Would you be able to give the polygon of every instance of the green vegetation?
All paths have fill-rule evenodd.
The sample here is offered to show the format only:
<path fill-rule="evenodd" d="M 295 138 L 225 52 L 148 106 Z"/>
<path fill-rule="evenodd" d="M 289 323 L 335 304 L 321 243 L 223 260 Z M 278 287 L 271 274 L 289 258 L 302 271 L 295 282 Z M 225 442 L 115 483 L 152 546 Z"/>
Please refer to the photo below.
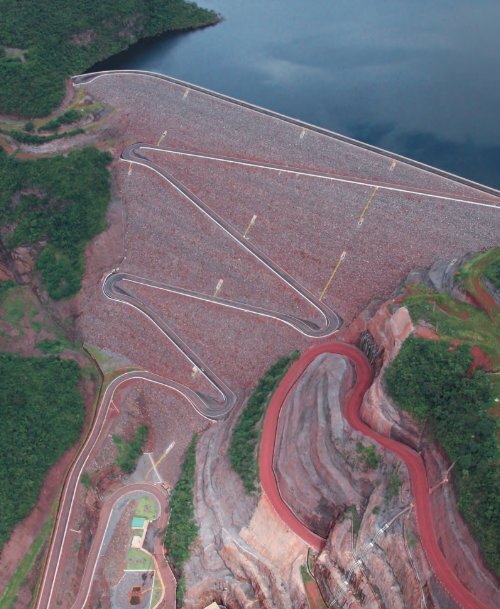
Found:
<path fill-rule="evenodd" d="M 2 319 L 15 327 L 20 328 L 21 326 L 21 322 L 25 315 L 26 307 L 25 290 L 22 288 L 12 288 L 12 287 L 3 293 L 0 306 L 3 310 Z"/>
<path fill-rule="evenodd" d="M 41 251 L 36 263 L 50 296 L 55 299 L 70 297 L 78 292 L 84 269 L 83 253 L 86 243 L 105 227 L 105 215 L 110 195 L 109 175 L 107 167 L 112 157 L 93 148 L 87 148 L 75 151 L 63 156 L 22 161 L 8 155 L 0 147 L 0 221 L 2 226 L 9 228 L 2 237 L 4 247 L 9 250 L 21 245 L 39 244 Z M 20 194 L 27 191 L 31 194 Z"/>
<path fill-rule="evenodd" d="M 352 526 L 353 532 L 356 536 L 359 531 L 362 522 L 361 513 L 358 513 L 357 509 L 355 505 L 351 505 L 346 509 L 346 513 L 350 513 L 352 518 Z"/>
<path fill-rule="evenodd" d="M 309 609 L 327 609 L 326 605 L 323 600 L 320 593 L 316 580 L 312 577 L 305 566 L 301 566 L 300 570 L 307 598 Z M 310 589 L 314 587 L 314 593 L 312 589 Z"/>
<path fill-rule="evenodd" d="M 7 585 L 0 597 L 0 609 L 14 609 L 18 594 L 25 584 L 30 573 L 34 567 L 42 564 L 43 554 L 43 548 L 50 535 L 54 521 L 55 505 L 49 516 L 43 524 L 40 532 L 33 542 L 29 550 L 25 555 Z"/>
<path fill-rule="evenodd" d="M 465 263 L 458 272 L 457 278 L 466 290 L 473 295 L 475 295 L 474 279 L 480 279 L 483 275 L 498 289 L 500 289 L 500 247 L 496 247 L 475 256 Z"/>
<path fill-rule="evenodd" d="M 171 514 L 165 537 L 164 544 L 168 551 L 169 558 L 181 575 L 177 587 L 177 605 L 182 606 L 185 584 L 183 573 L 183 565 L 189 557 L 191 546 L 198 534 L 198 526 L 195 519 L 193 500 L 193 495 L 196 460 L 196 434 L 186 451 L 180 477 L 172 493 L 170 502 Z"/>
<path fill-rule="evenodd" d="M 248 494 L 256 491 L 258 482 L 258 470 L 257 453 L 262 419 L 270 400 L 272 394 L 285 374 L 292 362 L 298 358 L 300 352 L 296 351 L 288 356 L 282 357 L 271 367 L 260 381 L 235 425 L 228 453 L 232 467 L 241 478 Z"/>
<path fill-rule="evenodd" d="M 92 482 L 90 476 L 87 472 L 83 472 L 81 476 L 80 481 L 86 489 L 88 489 L 92 487 Z"/>
<path fill-rule="evenodd" d="M 496 434 L 496 422 L 487 411 L 492 402 L 492 388 L 487 376 L 480 370 L 471 373 L 472 358 L 468 346 L 451 347 L 448 342 L 408 338 L 385 376 L 388 391 L 397 403 L 420 420 L 427 420 L 436 440 L 445 450 L 450 460 L 456 463 L 454 470 L 459 509 L 468 523 L 482 549 L 485 559 L 495 572 L 500 572 L 500 556 L 497 551 L 500 546 L 500 483 L 498 473 Z"/>
<path fill-rule="evenodd" d="M 409 530 L 407 536 L 407 542 L 410 549 L 414 547 L 420 540 L 418 534 L 413 530 Z"/>
<path fill-rule="evenodd" d="M 381 457 L 380 456 L 372 445 L 365 446 L 360 442 L 356 442 L 356 451 L 362 463 L 369 469 L 376 469 L 381 461 Z"/>
<path fill-rule="evenodd" d="M 126 48 L 141 38 L 153 36 L 165 31 L 194 28 L 214 22 L 218 19 L 215 13 L 201 9 L 194 4 L 180 0 L 87 0 L 83 3 L 70 0 L 23 0 L 0 0 L 0 83 L 0 113 L 17 114 L 30 117 L 47 115 L 62 102 L 64 91 L 64 79 L 70 75 L 82 73 L 98 61 L 106 58 Z M 5 52 L 6 47 L 18 52 Z"/>
<path fill-rule="evenodd" d="M 85 132 L 80 127 L 72 130 L 58 134 L 44 135 L 40 135 L 14 130 L 0 130 L 0 132 L 11 137 L 20 143 L 31 144 L 41 144 L 66 137 L 71 137 Z"/>
<path fill-rule="evenodd" d="M 1 297 L 9 292 L 11 288 L 15 287 L 15 282 L 10 279 L 9 279 L 5 281 L 0 281 L 0 297 Z"/>
<path fill-rule="evenodd" d="M 40 128 L 40 130 L 51 131 L 56 131 L 60 126 L 70 124 L 76 122 L 82 118 L 82 113 L 75 108 L 71 108 L 64 112 L 60 115 L 44 124 Z"/>
<path fill-rule="evenodd" d="M 137 548 L 129 548 L 127 556 L 127 570 L 133 570 L 150 571 L 154 569 L 154 562 L 150 554 L 141 549 Z"/>
<path fill-rule="evenodd" d="M 477 345 L 489 356 L 494 367 L 500 366 L 500 324 L 493 324 L 486 312 L 473 306 L 459 301 L 446 294 L 438 293 L 424 286 L 414 285 L 409 290 L 403 302 L 408 308 L 412 319 L 415 323 L 419 321 L 426 321 L 434 326 L 436 333 L 445 339 L 456 341 L 472 346 Z"/>
<path fill-rule="evenodd" d="M 62 360 L 52 356 L 41 358 L 26 358 L 13 354 L 2 353 L 0 357 L 0 394 L 2 402 L 2 423 L 0 427 L 0 502 L 2 506 L 0 513 L 0 547 L 6 542 L 14 526 L 28 514 L 36 503 L 45 475 L 48 470 L 77 439 L 82 429 L 84 418 L 83 400 L 77 388 L 80 380 L 80 369 L 74 361 Z"/>
<path fill-rule="evenodd" d="M 51 354 L 55 355 L 60 353 L 66 347 L 66 343 L 58 339 L 44 339 L 37 342 L 35 346 L 42 352 L 46 354 Z"/>
<path fill-rule="evenodd" d="M 149 495 L 144 495 L 139 499 L 134 515 L 138 517 L 142 517 L 147 519 L 152 520 L 156 519 L 158 515 L 157 504 L 153 498 Z"/>
<path fill-rule="evenodd" d="M 483 274 L 493 285 L 497 290 L 500 290 L 500 255 L 490 264 L 486 267 Z"/>
<path fill-rule="evenodd" d="M 113 441 L 117 447 L 118 453 L 116 459 L 116 463 L 124 473 L 130 474 L 134 471 L 138 459 L 142 453 L 143 446 L 148 436 L 148 427 L 145 425 L 140 425 L 135 431 L 134 436 L 131 441 L 125 441 L 121 436 L 115 435 L 113 437 Z"/>
<path fill-rule="evenodd" d="M 389 501 L 398 496 L 400 492 L 402 485 L 402 481 L 399 475 L 398 467 L 393 470 L 386 489 L 385 498 Z"/>

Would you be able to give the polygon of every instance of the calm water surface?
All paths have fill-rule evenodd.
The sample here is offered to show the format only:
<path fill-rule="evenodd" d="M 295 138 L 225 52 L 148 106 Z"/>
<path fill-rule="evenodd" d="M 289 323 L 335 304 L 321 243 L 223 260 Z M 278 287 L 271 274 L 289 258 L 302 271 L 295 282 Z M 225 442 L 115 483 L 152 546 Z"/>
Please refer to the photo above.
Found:
<path fill-rule="evenodd" d="M 98 69 L 143 69 L 171 75 L 397 152 L 492 186 L 500 187 L 500 1 L 494 0 L 198 0 L 200 4 L 221 13 L 225 20 L 216 26 L 199 31 L 169 35 L 141 43 L 99 65 Z"/>

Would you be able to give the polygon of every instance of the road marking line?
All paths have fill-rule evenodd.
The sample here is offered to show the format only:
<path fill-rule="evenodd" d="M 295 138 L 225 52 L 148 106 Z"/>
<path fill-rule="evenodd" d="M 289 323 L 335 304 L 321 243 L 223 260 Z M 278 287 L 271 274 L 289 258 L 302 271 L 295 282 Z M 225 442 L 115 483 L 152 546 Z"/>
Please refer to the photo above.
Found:
<path fill-rule="evenodd" d="M 160 137 L 156 145 L 159 146 L 164 138 L 167 134 L 167 130 L 165 130 Z"/>
<path fill-rule="evenodd" d="M 249 232 L 254 225 L 257 217 L 257 215 L 253 215 L 253 216 L 248 225 L 243 235 L 244 239 L 245 237 L 246 239 Z"/>
<path fill-rule="evenodd" d="M 189 94 L 190 89 L 187 86 L 186 88 L 183 95 L 183 99 L 186 99 Z"/>
<path fill-rule="evenodd" d="M 172 149 L 162 149 L 161 152 L 181 156 L 206 159 L 224 163 L 278 172 L 278 176 L 283 173 L 320 179 L 341 183 L 370 187 L 388 191 L 420 196 L 425 198 L 438 199 L 445 201 L 449 201 L 488 208 L 500 209 L 499 205 L 495 203 L 485 203 L 478 201 L 463 199 L 450 195 L 415 190 L 398 186 L 391 186 L 369 182 L 359 179 L 349 179 L 307 170 L 289 169 L 281 166 L 263 165 L 249 160 L 228 158 L 205 154 L 194 153 Z M 156 148 L 144 145 L 140 148 L 144 150 L 156 150 Z M 141 164 L 136 161 L 134 163 Z"/>
<path fill-rule="evenodd" d="M 330 286 L 335 275 L 346 256 L 346 251 L 343 251 L 340 257 L 329 278 L 319 298 L 320 302 L 323 299 Z"/>
<path fill-rule="evenodd" d="M 395 160 L 393 160 L 390 168 L 390 171 L 393 171 L 395 168 L 397 164 L 397 161 Z"/>
<path fill-rule="evenodd" d="M 218 295 L 222 287 L 223 283 L 223 279 L 221 277 L 218 282 L 213 295 L 215 297 Z"/>
<path fill-rule="evenodd" d="M 304 137 L 306 133 L 306 129 L 304 128 L 303 128 L 300 133 L 300 139 L 301 141 Z"/>
<path fill-rule="evenodd" d="M 375 187 L 372 192 L 358 219 L 358 226 L 361 226 L 363 223 L 365 214 L 366 214 L 375 196 L 378 191 L 378 187 Z"/>

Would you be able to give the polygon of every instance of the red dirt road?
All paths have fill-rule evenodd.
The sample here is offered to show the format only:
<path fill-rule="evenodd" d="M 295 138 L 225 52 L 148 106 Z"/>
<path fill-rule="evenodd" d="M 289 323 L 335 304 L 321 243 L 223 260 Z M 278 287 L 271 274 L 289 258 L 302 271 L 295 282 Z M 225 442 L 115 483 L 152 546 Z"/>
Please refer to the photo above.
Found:
<path fill-rule="evenodd" d="M 409 447 L 374 431 L 361 419 L 359 413 L 364 394 L 372 382 L 372 370 L 364 355 L 354 346 L 342 343 L 329 343 L 317 346 L 305 352 L 291 367 L 283 379 L 272 398 L 264 422 L 259 460 L 260 475 L 263 489 L 280 517 L 295 533 L 317 550 L 323 547 L 325 541 L 313 533 L 297 518 L 281 498 L 273 469 L 273 455 L 279 415 L 282 406 L 287 396 L 312 361 L 319 355 L 325 353 L 335 353 L 349 358 L 355 368 L 357 380 L 356 384 L 347 397 L 344 416 L 352 428 L 373 439 L 386 449 L 400 457 L 407 465 L 410 476 L 420 537 L 426 555 L 435 575 L 452 598 L 465 609 L 489 609 L 483 603 L 473 596 L 469 590 L 462 584 L 446 560 L 439 547 L 431 507 L 428 482 L 425 467 L 421 456 Z"/>

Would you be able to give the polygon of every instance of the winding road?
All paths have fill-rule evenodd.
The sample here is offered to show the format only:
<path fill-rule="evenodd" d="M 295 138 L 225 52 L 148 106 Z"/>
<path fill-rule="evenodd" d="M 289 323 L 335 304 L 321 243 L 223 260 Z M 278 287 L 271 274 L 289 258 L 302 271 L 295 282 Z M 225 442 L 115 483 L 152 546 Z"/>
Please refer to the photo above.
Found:
<path fill-rule="evenodd" d="M 339 316 L 292 277 L 172 175 L 149 160 L 146 155 L 147 150 L 183 154 L 196 154 L 188 151 L 161 148 L 139 143 L 128 147 L 122 153 L 122 160 L 141 166 L 156 173 L 207 218 L 315 310 L 321 322 L 303 319 L 254 305 L 207 295 L 115 270 L 106 276 L 102 288 L 105 297 L 133 308 L 146 317 L 204 376 L 216 391 L 217 399 L 195 391 L 179 383 L 145 371 L 130 371 L 116 378 L 107 386 L 98 403 L 95 416 L 87 436 L 65 479 L 58 511 L 35 605 L 35 609 L 51 609 L 56 606 L 54 595 L 63 576 L 63 567 L 74 540 L 69 533 L 79 481 L 87 464 L 98 448 L 100 440 L 107 432 L 107 419 L 115 391 L 129 382 L 144 381 L 160 385 L 183 396 L 198 413 L 211 420 L 220 420 L 227 416 L 237 402 L 237 395 L 201 359 L 152 307 L 133 294 L 133 285 L 141 285 L 179 296 L 203 301 L 280 321 L 311 339 L 332 335 L 342 324 Z M 464 588 L 448 565 L 438 546 L 431 513 L 426 473 L 420 456 L 409 448 L 371 430 L 359 417 L 359 409 L 363 396 L 371 381 L 371 370 L 364 356 L 352 346 L 339 343 L 328 343 L 306 351 L 290 369 L 272 398 L 264 426 L 259 463 L 264 490 L 285 522 L 310 545 L 319 549 L 325 541 L 313 534 L 299 521 L 281 499 L 273 473 L 272 460 L 279 412 L 286 397 L 304 371 L 317 355 L 328 352 L 342 354 L 352 361 L 356 369 L 357 383 L 349 395 L 345 411 L 346 418 L 353 428 L 370 437 L 402 458 L 409 468 L 422 542 L 434 572 L 453 597 L 467 609 L 486 609 Z M 97 562 L 99 539 L 96 535 L 86 566 L 75 609 L 83 607 L 88 597 Z M 369 186 L 359 180 L 284 167 L 252 163 L 269 170 L 284 171 Z M 283 119 L 371 150 L 380 151 L 334 134 L 237 101 L 241 106 Z M 412 193 L 459 201 L 465 204 L 494 207 L 490 200 L 480 201 L 456 199 L 442 194 L 411 191 Z M 105 504 L 98 526 L 99 536 L 107 522 L 115 500 L 112 496 Z M 93 74 L 74 78 L 75 85 L 83 84 L 101 76 Z M 219 161 L 243 164 L 249 164 L 247 160 L 224 157 L 211 157 Z M 404 159 L 408 163 L 449 178 L 453 176 Z M 369 184 L 380 188 L 409 192 L 383 184 Z M 490 195 L 492 190 L 463 181 L 467 185 L 472 185 Z M 182 81 L 143 73 L 143 74 L 177 83 Z M 134 488 L 130 484 L 118 492 L 125 494 Z M 157 496 L 151 485 L 145 486 Z M 217 94 L 198 88 L 209 95 Z M 393 158 L 403 158 L 383 152 Z"/>
<path fill-rule="evenodd" d="M 105 501 L 100 511 L 98 525 L 94 535 L 77 596 L 73 604 L 73 609 L 80 609 L 85 607 L 90 595 L 93 579 L 101 558 L 101 552 L 104 539 L 115 504 L 121 498 L 138 491 L 151 495 L 155 498 L 158 505 L 158 514 L 156 528 L 161 531 L 167 524 L 167 513 L 163 508 L 166 498 L 160 487 L 150 484 L 132 484 L 120 488 Z M 170 601 L 166 606 L 171 606 L 175 599 L 176 580 L 166 561 L 163 560 L 162 535 L 155 535 L 155 541 L 154 552 L 155 556 L 161 556 L 162 560 L 154 560 L 159 571 Z"/>
<path fill-rule="evenodd" d="M 141 165 L 156 172 L 231 238 L 308 303 L 321 315 L 321 324 L 250 304 L 214 297 L 114 270 L 105 277 L 102 287 L 103 295 L 109 299 L 132 307 L 147 318 L 205 377 L 217 391 L 219 400 L 195 391 L 177 382 L 146 371 L 132 371 L 119 376 L 110 383 L 99 401 L 95 417 L 88 434 L 66 477 L 39 589 L 35 605 L 35 609 L 49 609 L 53 604 L 53 596 L 61 575 L 61 567 L 69 553 L 68 531 L 70 527 L 79 481 L 86 465 L 98 447 L 99 442 L 106 433 L 106 420 L 116 389 L 132 381 L 140 380 L 163 386 L 182 395 L 200 415 L 212 420 L 224 419 L 237 402 L 237 396 L 217 374 L 204 363 L 201 359 L 152 307 L 126 290 L 125 284 L 139 284 L 178 295 L 208 302 L 281 321 L 308 337 L 322 337 L 330 335 L 343 323 L 336 313 L 309 292 L 234 228 L 185 187 L 182 183 L 138 153 L 142 145 L 136 144 L 126 149 L 121 156 L 123 160 Z"/>
<path fill-rule="evenodd" d="M 273 456 L 280 410 L 289 394 L 314 359 L 323 353 L 334 353 L 344 356 L 353 364 L 356 374 L 356 384 L 348 394 L 344 410 L 344 417 L 353 429 L 374 440 L 385 449 L 396 455 L 404 461 L 409 471 L 419 533 L 422 545 L 434 574 L 453 599 L 465 609 L 489 609 L 464 586 L 448 563 L 439 546 L 430 500 L 430 491 L 425 466 L 421 456 L 408 446 L 380 434 L 369 427 L 361 418 L 360 410 L 364 395 L 372 382 L 372 370 L 364 354 L 352 345 L 336 342 L 316 346 L 304 352 L 301 356 L 290 368 L 272 397 L 264 422 L 259 459 L 260 476 L 263 489 L 281 518 L 294 532 L 315 549 L 321 550 L 325 541 L 310 531 L 294 514 L 281 497 L 273 468 Z"/>

